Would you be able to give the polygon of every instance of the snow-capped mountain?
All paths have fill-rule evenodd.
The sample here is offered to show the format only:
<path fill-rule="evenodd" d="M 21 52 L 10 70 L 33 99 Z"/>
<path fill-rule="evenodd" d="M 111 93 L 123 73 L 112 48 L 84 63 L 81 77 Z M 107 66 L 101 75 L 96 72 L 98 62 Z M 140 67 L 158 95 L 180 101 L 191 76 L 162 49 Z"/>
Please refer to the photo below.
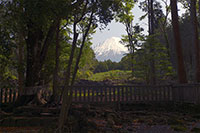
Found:
<path fill-rule="evenodd" d="M 96 55 L 97 60 L 102 61 L 108 60 L 110 59 L 112 61 L 119 62 L 121 59 L 125 54 L 126 53 L 128 53 L 128 49 L 122 44 L 120 42 L 121 39 L 117 37 L 112 37 L 108 39 L 103 43 L 95 46 L 94 45 L 93 49 Z"/>

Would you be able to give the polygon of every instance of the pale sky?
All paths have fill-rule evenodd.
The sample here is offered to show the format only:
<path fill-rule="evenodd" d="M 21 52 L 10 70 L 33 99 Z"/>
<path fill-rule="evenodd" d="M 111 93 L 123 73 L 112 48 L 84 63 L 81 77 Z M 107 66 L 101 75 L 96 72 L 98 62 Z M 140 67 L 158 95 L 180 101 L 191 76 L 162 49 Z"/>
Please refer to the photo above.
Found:
<path fill-rule="evenodd" d="M 120 37 L 120 39 L 122 35 L 126 35 L 125 26 L 123 24 L 116 22 L 115 21 L 114 19 L 107 27 L 107 28 L 101 31 L 98 28 L 95 34 L 93 35 L 93 39 L 92 41 L 94 45 L 101 43 L 103 43 L 105 40 L 114 36 L 115 37 Z M 139 21 L 139 17 L 143 15 L 144 13 L 139 9 L 137 5 L 135 5 L 135 8 L 133 10 L 134 20 L 134 24 L 139 23 L 142 27 L 146 27 L 147 29 L 147 26 L 144 26 L 147 25 L 147 21 L 146 19 L 146 25 L 145 22 L 144 21 L 142 22 Z"/>
<path fill-rule="evenodd" d="M 123 24 L 115 22 L 116 21 L 112 21 L 107 27 L 107 28 L 102 31 L 101 32 L 98 28 L 95 34 L 94 33 L 92 41 L 93 45 L 98 45 L 96 44 L 102 43 L 107 39 L 113 37 L 120 37 L 120 39 L 122 35 L 126 35 L 125 26 Z M 148 26 L 147 18 L 142 21 L 139 21 L 139 17 L 140 17 L 145 14 L 145 13 L 140 10 L 142 9 L 139 9 L 138 4 L 136 4 L 133 10 L 134 20 L 134 24 L 139 23 L 139 25 L 145 29 L 145 32 L 147 32 Z M 181 7 L 180 3 L 179 5 L 179 9 L 181 9 L 178 14 L 182 14 L 184 11 Z M 168 16 L 171 17 L 171 15 Z"/>

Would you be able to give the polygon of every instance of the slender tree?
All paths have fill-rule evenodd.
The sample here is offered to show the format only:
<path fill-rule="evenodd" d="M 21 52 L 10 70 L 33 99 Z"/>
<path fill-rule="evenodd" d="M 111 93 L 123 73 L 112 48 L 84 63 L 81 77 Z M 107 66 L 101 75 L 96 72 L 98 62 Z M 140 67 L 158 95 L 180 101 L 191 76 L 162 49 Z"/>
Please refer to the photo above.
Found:
<path fill-rule="evenodd" d="M 183 56 L 182 49 L 180 34 L 179 28 L 178 13 L 177 4 L 177 0 L 170 0 L 171 10 L 172 20 L 173 30 L 175 42 L 176 50 L 177 57 L 178 63 L 178 73 L 179 83 L 187 83 L 187 78 L 185 68 Z"/>
<path fill-rule="evenodd" d="M 133 71 L 134 73 L 134 66 L 133 64 L 134 60 L 134 56 L 135 46 L 134 42 L 136 39 L 134 36 L 134 28 L 133 23 L 134 17 L 131 11 L 133 8 L 135 4 L 135 2 L 134 1 L 126 0 L 123 2 L 126 3 L 119 8 L 121 9 L 117 16 L 117 21 L 122 22 L 120 23 L 124 24 L 126 30 L 127 36 L 123 36 L 122 43 L 124 43 L 130 52 L 131 59 L 131 63 L 132 77 L 134 76 Z"/>
<path fill-rule="evenodd" d="M 154 11 L 154 0 L 148 0 L 149 12 L 148 10 L 149 14 L 149 28 L 150 26 L 149 31 L 149 36 L 153 38 L 152 39 L 154 39 L 153 37 L 155 28 L 154 20 L 155 22 Z M 154 55 L 155 49 L 154 51 L 154 46 L 151 41 L 150 46 L 150 52 L 152 56 L 151 55 L 150 66 L 150 83 L 154 85 L 156 84 L 156 75 L 155 64 Z"/>

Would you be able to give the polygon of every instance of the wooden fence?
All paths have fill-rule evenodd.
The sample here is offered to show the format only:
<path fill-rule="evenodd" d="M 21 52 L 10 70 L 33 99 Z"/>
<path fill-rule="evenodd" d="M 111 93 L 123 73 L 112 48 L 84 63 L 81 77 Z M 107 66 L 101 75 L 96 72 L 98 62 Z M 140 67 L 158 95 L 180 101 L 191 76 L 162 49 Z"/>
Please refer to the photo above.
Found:
<path fill-rule="evenodd" d="M 114 102 L 128 103 L 132 102 L 159 101 L 171 101 L 172 99 L 172 90 L 170 86 L 156 86 L 152 87 L 148 86 L 74 86 L 72 89 L 72 96 L 73 94 L 72 102 L 80 102 L 85 103 L 90 102 L 88 103 L 95 102 L 99 102 L 103 103 Z"/>
<path fill-rule="evenodd" d="M 143 102 L 179 102 L 196 103 L 200 104 L 200 85 L 178 85 L 174 86 L 170 85 L 156 86 L 141 86 L 135 85 L 133 86 L 73 86 L 72 88 L 72 92 L 70 93 L 69 91 L 68 95 L 72 95 L 72 102 L 77 103 L 107 103 L 118 102 L 122 103 Z M 10 103 L 14 102 L 17 98 L 18 94 L 18 91 L 14 89 L 0 89 L 0 104 L 3 103 Z"/>
<path fill-rule="evenodd" d="M 0 104 L 5 103 L 12 103 L 16 101 L 18 96 L 18 90 L 17 89 L 5 88 L 1 88 L 0 91 Z"/>

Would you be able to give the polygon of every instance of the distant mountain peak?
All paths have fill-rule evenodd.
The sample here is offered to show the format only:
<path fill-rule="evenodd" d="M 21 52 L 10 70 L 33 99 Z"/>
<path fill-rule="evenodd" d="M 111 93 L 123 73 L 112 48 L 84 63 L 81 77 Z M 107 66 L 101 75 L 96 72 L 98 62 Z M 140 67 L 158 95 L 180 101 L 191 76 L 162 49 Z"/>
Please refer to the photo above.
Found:
<path fill-rule="evenodd" d="M 124 55 L 124 54 L 128 53 L 128 49 L 122 44 L 120 42 L 121 39 L 118 37 L 111 37 L 104 41 L 104 43 L 99 44 L 93 47 L 94 51 L 96 55 L 97 60 L 102 61 L 108 60 L 110 59 L 112 61 L 119 62 Z"/>

